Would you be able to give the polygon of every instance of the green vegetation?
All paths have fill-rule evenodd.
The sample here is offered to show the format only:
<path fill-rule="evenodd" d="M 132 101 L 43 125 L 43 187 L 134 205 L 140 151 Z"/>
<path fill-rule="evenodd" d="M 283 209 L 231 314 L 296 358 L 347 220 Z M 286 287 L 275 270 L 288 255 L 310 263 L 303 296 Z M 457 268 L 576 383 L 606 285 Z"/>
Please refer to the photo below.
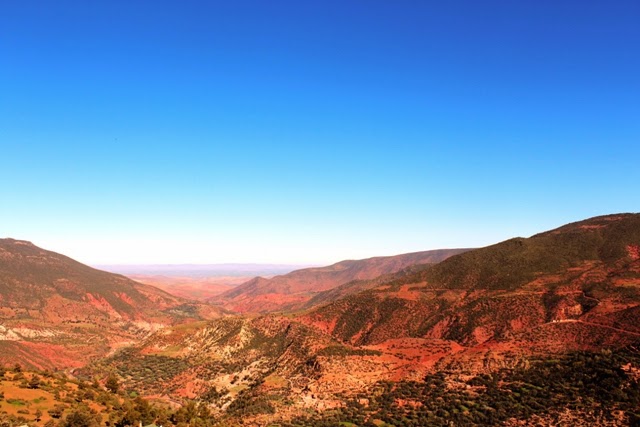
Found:
<path fill-rule="evenodd" d="M 261 414 L 275 414 L 275 408 L 270 401 L 268 396 L 260 395 L 247 389 L 240 392 L 238 396 L 229 406 L 227 411 L 229 415 L 242 418 Z"/>
<path fill-rule="evenodd" d="M 342 356 L 379 356 L 382 354 L 380 351 L 357 348 L 353 348 L 341 345 L 333 345 L 324 348 L 316 353 L 319 356 L 331 357 Z"/>
<path fill-rule="evenodd" d="M 27 402 L 23 401 L 25 400 L 19 399 L 8 398 L 6 399 L 7 403 L 8 403 L 14 406 L 25 406 Z"/>
<path fill-rule="evenodd" d="M 210 412 L 206 404 L 185 400 L 184 405 L 175 410 L 162 406 L 155 405 L 140 397 L 132 397 L 119 389 L 117 378 L 111 375 L 106 379 L 104 388 L 97 380 L 87 382 L 71 378 L 62 373 L 38 372 L 25 371 L 21 368 L 10 375 L 0 377 L 0 391 L 5 401 L 0 403 L 0 427 L 7 427 L 26 424 L 32 426 L 55 427 L 126 427 L 130 426 L 137 427 L 141 421 L 143 425 L 156 424 L 166 426 L 195 427 L 212 427 L 217 420 Z M 38 388 L 31 386 L 37 378 Z M 22 397 L 13 397 L 17 394 Z"/>
<path fill-rule="evenodd" d="M 517 238 L 484 248 L 471 251 L 448 259 L 408 280 L 419 281 L 426 280 L 435 287 L 456 288 L 477 288 L 499 290 L 514 289 L 531 281 L 541 272 L 549 274 L 580 265 L 583 261 L 598 261 L 606 264 L 613 264 L 627 255 L 627 246 L 640 241 L 640 215 L 625 215 L 623 220 L 611 221 L 609 217 L 600 217 L 564 226 L 557 230 L 539 234 L 527 239 Z"/>
<path fill-rule="evenodd" d="M 140 355 L 133 349 L 125 349 L 108 359 L 96 369 L 87 369 L 97 373 L 106 369 L 105 366 L 109 365 L 107 370 L 114 370 L 107 380 L 107 386 L 112 392 L 120 389 L 122 383 L 129 391 L 136 390 L 154 390 L 159 387 L 166 388 L 166 382 L 179 375 L 189 368 L 189 362 L 181 358 L 156 355 Z M 121 382 L 118 378 L 122 378 Z"/>
<path fill-rule="evenodd" d="M 638 425 L 640 421 L 640 383 L 622 367 L 630 363 L 635 366 L 640 365 L 640 355 L 634 350 L 604 351 L 595 353 L 577 352 L 558 360 L 539 360 L 527 369 L 503 370 L 490 374 L 480 375 L 468 380 L 448 376 L 443 372 L 427 376 L 422 382 L 380 382 L 370 394 L 356 396 L 339 409 L 307 417 L 300 417 L 282 425 L 289 427 L 309 426 L 326 427 L 350 423 L 362 427 L 372 427 L 379 424 L 394 426 L 448 426 L 499 425 L 510 419 L 525 421 L 535 416 L 547 420 L 549 424 L 558 424 L 558 418 L 563 411 L 572 411 L 584 420 L 586 425 L 595 420 L 612 422 L 622 416 L 626 425 Z"/>

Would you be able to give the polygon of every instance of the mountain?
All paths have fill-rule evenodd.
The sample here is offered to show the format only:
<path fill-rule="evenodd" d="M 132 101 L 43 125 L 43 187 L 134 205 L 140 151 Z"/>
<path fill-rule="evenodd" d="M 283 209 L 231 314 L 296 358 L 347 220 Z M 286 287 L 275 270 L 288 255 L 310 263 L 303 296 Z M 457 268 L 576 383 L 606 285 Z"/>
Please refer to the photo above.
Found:
<path fill-rule="evenodd" d="M 144 335 L 163 326 L 184 321 L 190 318 L 213 317 L 219 315 L 219 310 L 190 303 L 151 286 L 141 284 L 122 276 L 94 269 L 62 255 L 42 249 L 29 242 L 11 239 L 0 239 L 0 357 L 0 361 L 24 360 L 36 366 L 62 366 L 82 364 L 89 357 L 106 353 L 110 348 Z"/>
<path fill-rule="evenodd" d="M 253 312 L 260 313 L 295 310 L 304 307 L 317 293 L 330 290 L 346 283 L 358 280 L 370 280 L 383 275 L 397 272 L 407 267 L 419 264 L 430 264 L 439 262 L 450 256 L 464 252 L 469 249 L 444 249 L 384 257 L 377 257 L 361 260 L 346 260 L 326 267 L 308 268 L 297 270 L 287 274 L 276 276 L 270 279 L 257 277 L 209 300 L 215 303 L 221 304 L 227 309 L 241 313 Z"/>
<path fill-rule="evenodd" d="M 620 214 L 589 219 L 527 238 L 515 238 L 495 245 L 454 255 L 435 265 L 416 265 L 372 279 L 350 281 L 334 288 L 342 298 L 298 314 L 223 318 L 168 327 L 77 372 L 87 380 L 106 372 L 115 372 L 126 390 L 139 392 L 150 398 L 186 404 L 188 398 L 205 402 L 222 425 L 286 425 L 435 425 L 532 425 L 623 426 L 640 422 L 636 409 L 640 403 L 640 326 L 640 214 Z"/>
<path fill-rule="evenodd" d="M 596 348 L 635 342 L 640 336 L 640 214 L 620 214 L 598 217 L 571 224 L 527 238 L 515 238 L 495 245 L 454 256 L 430 268 L 396 278 L 374 288 L 331 303 L 302 316 L 300 320 L 317 326 L 344 342 L 360 345 L 380 344 L 389 339 L 403 337 L 427 337 L 453 341 L 467 347 L 482 345 L 507 345 L 534 351 L 547 351 Z"/>
<path fill-rule="evenodd" d="M 366 290 L 374 288 L 382 284 L 401 279 L 402 278 L 430 268 L 437 264 L 427 263 L 429 264 L 418 264 L 407 267 L 397 272 L 386 274 L 367 280 L 355 280 L 345 283 L 334 288 L 317 293 L 309 300 L 304 304 L 303 309 L 309 309 L 317 306 L 324 305 L 329 303 Z"/>
<path fill-rule="evenodd" d="M 271 314 L 252 318 L 229 317 L 171 327 L 158 332 L 144 340 L 74 372 L 80 377 L 88 380 L 109 371 L 115 373 L 126 390 L 133 390 L 155 400 L 181 404 L 191 399 L 208 403 L 214 415 L 222 420 L 221 425 L 237 425 L 242 418 L 242 425 L 260 426 L 270 425 L 276 420 L 286 419 L 311 411 L 337 408 L 354 393 L 364 393 L 379 381 L 412 376 L 418 378 L 426 372 L 424 368 L 409 374 L 415 365 L 410 352 L 403 353 L 356 347 L 342 343 L 313 327 L 305 325 L 286 316 Z M 443 341 L 426 343 L 433 353 L 441 356 L 458 349 Z"/>

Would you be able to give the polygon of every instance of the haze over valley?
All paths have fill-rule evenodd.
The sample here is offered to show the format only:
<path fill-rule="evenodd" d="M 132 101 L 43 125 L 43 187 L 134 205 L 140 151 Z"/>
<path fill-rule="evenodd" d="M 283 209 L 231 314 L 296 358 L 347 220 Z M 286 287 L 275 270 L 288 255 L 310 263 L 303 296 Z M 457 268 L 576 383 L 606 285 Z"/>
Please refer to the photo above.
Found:
<path fill-rule="evenodd" d="M 162 264 L 160 265 L 95 265 L 96 268 L 115 273 L 122 274 L 134 280 L 155 286 L 177 296 L 189 299 L 204 300 L 229 290 L 234 287 L 258 276 L 268 278 L 280 274 L 285 274 L 305 266 L 297 265 L 243 264 L 182 264 L 178 265 Z"/>

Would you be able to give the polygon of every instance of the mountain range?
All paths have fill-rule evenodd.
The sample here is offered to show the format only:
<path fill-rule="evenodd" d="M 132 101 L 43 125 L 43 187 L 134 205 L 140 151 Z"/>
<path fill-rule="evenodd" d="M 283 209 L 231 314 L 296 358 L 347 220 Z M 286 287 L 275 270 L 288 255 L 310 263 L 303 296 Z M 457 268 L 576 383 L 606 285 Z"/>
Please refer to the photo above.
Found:
<path fill-rule="evenodd" d="M 371 280 L 387 274 L 395 273 L 411 266 L 430 264 L 435 264 L 453 255 L 461 253 L 469 249 L 444 249 L 411 253 L 393 256 L 371 258 L 360 260 L 346 260 L 324 267 L 318 267 L 302 269 L 283 275 L 279 275 L 269 279 L 261 277 L 257 277 L 251 280 L 210 299 L 211 302 L 220 303 L 229 310 L 241 313 L 261 313 L 281 311 L 291 311 L 308 306 L 308 302 L 319 294 L 350 282 Z"/>
<path fill-rule="evenodd" d="M 186 300 L 118 275 L 102 272 L 20 240 L 0 240 L 0 363 L 20 361 L 34 367 L 75 367 L 74 375 L 88 380 L 115 374 L 124 389 L 167 404 L 184 404 L 192 399 L 203 402 L 225 426 L 242 421 L 246 425 L 426 425 L 600 425 L 631 425 L 640 418 L 634 411 L 640 401 L 640 354 L 640 214 L 612 214 L 573 223 L 526 238 L 517 237 L 485 248 L 432 251 L 338 263 L 327 267 L 303 269 L 269 279 L 255 278 L 204 303 Z M 549 378 L 562 378 L 557 388 Z"/>

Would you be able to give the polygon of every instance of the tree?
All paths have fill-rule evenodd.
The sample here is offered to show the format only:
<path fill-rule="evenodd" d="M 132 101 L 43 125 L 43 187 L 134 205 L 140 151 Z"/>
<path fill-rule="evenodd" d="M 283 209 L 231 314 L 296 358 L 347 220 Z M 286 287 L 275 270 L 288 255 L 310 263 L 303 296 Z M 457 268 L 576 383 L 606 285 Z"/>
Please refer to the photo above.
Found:
<path fill-rule="evenodd" d="M 61 417 L 65 408 L 65 406 L 60 404 L 56 404 L 51 408 L 47 411 L 52 418 L 56 418 L 56 419 Z"/>
<path fill-rule="evenodd" d="M 95 416 L 87 410 L 83 409 L 79 409 L 72 412 L 68 415 L 65 418 L 60 424 L 60 427 L 98 427 L 98 423 Z"/>
<path fill-rule="evenodd" d="M 39 376 L 35 374 L 33 374 L 28 384 L 28 387 L 31 389 L 37 389 L 40 387 L 41 381 Z"/>
<path fill-rule="evenodd" d="M 141 414 L 137 410 L 130 406 L 124 413 L 120 419 L 115 422 L 115 426 L 118 427 L 137 426 L 141 421 Z"/>
<path fill-rule="evenodd" d="M 161 408 L 157 411 L 159 412 L 157 418 L 155 422 L 155 424 L 159 426 L 163 426 L 168 425 L 170 421 L 168 412 L 165 408 Z"/>
<path fill-rule="evenodd" d="M 105 385 L 106 389 L 113 393 L 117 393 L 119 389 L 119 383 L 117 378 L 115 375 L 111 374 L 107 379 Z"/>
<path fill-rule="evenodd" d="M 147 400 L 140 397 L 138 397 L 134 400 L 135 410 L 139 413 L 140 421 L 145 425 L 150 424 L 154 421 L 155 415 L 152 407 Z"/>

